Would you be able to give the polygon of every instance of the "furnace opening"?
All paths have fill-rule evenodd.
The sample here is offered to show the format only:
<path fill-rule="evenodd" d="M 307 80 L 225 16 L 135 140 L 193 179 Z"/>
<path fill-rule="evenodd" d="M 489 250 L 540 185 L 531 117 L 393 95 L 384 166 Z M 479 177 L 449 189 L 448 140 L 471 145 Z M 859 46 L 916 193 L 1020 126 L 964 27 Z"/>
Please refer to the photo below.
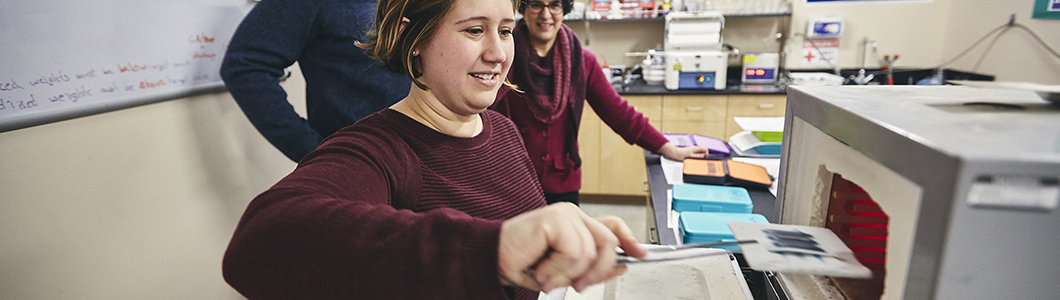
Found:
<path fill-rule="evenodd" d="M 833 174 L 827 209 L 825 227 L 833 231 L 854 253 L 859 262 L 873 271 L 873 278 L 866 279 L 832 278 L 833 283 L 849 300 L 880 299 L 883 293 L 884 279 L 886 274 L 885 263 L 886 258 L 889 217 L 864 189 L 853 182 L 845 179 L 839 174 Z"/>

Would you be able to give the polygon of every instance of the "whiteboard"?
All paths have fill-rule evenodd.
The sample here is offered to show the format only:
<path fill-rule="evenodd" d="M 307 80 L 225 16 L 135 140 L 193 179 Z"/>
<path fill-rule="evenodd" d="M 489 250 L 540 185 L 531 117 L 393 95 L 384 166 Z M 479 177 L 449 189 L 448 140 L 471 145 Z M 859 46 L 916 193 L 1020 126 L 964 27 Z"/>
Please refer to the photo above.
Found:
<path fill-rule="evenodd" d="M 52 0 L 0 0 L 0 132 L 208 92 L 224 91 L 219 71 L 227 45 L 237 26 L 253 6 L 249 0 L 118 0 L 96 1 Z"/>

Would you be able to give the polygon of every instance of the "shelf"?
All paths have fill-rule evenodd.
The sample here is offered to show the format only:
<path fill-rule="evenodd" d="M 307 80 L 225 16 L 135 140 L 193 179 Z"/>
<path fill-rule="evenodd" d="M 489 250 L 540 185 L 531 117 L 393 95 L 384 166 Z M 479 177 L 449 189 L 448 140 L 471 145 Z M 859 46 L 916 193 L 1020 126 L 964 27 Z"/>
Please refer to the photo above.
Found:
<path fill-rule="evenodd" d="M 648 18 L 638 18 L 616 19 L 564 19 L 565 23 L 581 22 L 596 23 L 619 22 L 629 22 L 648 21 L 665 20 L 665 16 L 658 16 L 660 17 Z M 781 17 L 791 17 L 791 12 L 784 12 L 782 13 L 764 13 L 742 14 L 724 14 L 723 17 L 727 19 L 734 18 L 758 18 Z"/>

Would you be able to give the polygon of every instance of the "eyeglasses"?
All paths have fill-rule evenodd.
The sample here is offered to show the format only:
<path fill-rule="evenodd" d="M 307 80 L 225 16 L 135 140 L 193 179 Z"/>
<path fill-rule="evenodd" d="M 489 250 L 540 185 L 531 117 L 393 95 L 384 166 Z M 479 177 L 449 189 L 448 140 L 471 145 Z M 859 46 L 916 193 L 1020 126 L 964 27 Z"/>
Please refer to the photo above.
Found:
<path fill-rule="evenodd" d="M 561 1 L 552 2 L 547 5 L 541 2 L 535 1 L 527 3 L 527 11 L 534 13 L 540 13 L 547 6 L 551 12 L 555 14 L 563 12 L 563 6 Z"/>

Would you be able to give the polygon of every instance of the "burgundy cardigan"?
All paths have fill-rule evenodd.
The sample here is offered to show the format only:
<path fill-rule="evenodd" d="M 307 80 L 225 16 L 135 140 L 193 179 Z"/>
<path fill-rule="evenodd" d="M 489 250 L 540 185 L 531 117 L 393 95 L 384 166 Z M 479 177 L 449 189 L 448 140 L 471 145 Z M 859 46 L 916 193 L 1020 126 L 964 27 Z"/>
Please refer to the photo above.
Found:
<path fill-rule="evenodd" d="M 253 200 L 242 217 L 224 257 L 223 274 L 229 284 L 249 299 L 508 299 L 537 299 L 538 292 L 517 288 L 505 288 L 499 283 L 497 256 L 501 221 L 545 205 L 543 194 L 513 123 L 494 111 L 483 111 L 483 131 L 474 138 L 457 138 L 438 133 L 394 110 L 385 109 L 335 133 L 305 158 L 293 172 Z"/>
<path fill-rule="evenodd" d="M 526 102 L 529 98 L 520 93 L 504 88 L 499 92 L 497 102 L 492 108 L 506 115 L 514 121 L 525 143 L 530 157 L 545 193 L 563 193 L 579 191 L 581 187 L 581 177 L 580 160 L 577 153 L 571 153 L 571 149 L 578 149 L 567 145 L 576 142 L 583 104 L 587 102 L 601 119 L 627 142 L 655 152 L 668 142 L 662 134 L 648 123 L 648 119 L 639 112 L 619 95 L 604 75 L 603 71 L 594 54 L 583 48 L 582 55 L 582 62 L 585 72 L 586 101 L 578 101 L 569 107 L 565 107 L 561 113 L 566 116 L 557 118 L 550 124 L 546 124 L 534 118 Z M 520 85 L 520 81 L 513 84 Z"/>

